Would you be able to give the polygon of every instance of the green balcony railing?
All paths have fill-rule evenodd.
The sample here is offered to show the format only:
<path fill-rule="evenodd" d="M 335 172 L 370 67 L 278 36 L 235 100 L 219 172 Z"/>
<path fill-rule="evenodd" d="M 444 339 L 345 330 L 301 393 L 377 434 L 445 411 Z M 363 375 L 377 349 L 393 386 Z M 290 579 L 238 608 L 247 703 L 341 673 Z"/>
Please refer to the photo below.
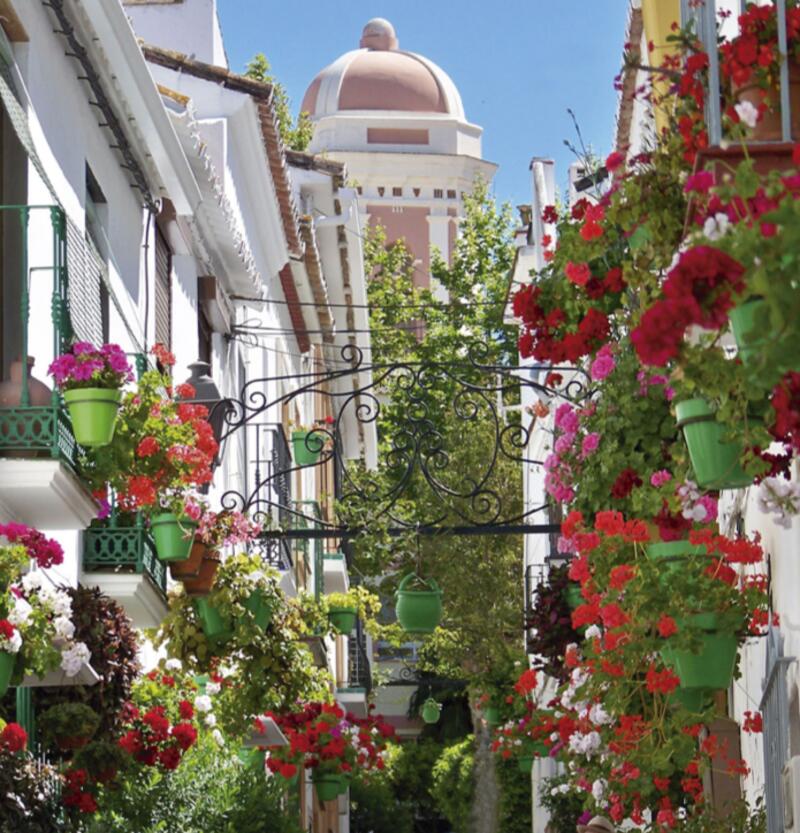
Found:
<path fill-rule="evenodd" d="M 84 572 L 125 572 L 146 576 L 160 592 L 166 601 L 167 581 L 166 565 L 156 557 L 155 546 L 141 516 L 137 515 L 133 525 L 121 525 L 113 514 L 102 526 L 91 527 L 84 531 L 82 561 Z"/>
<path fill-rule="evenodd" d="M 319 502 L 310 500 L 292 502 L 292 508 L 297 514 L 291 515 L 294 529 L 305 529 L 309 527 L 316 529 L 322 528 L 322 510 Z M 309 545 L 314 547 L 314 591 L 315 599 L 319 600 L 324 593 L 324 555 L 325 541 L 321 539 L 315 539 L 311 541 L 301 541 L 296 544 L 297 548 L 302 550 L 307 556 Z M 306 520 L 310 515 L 314 520 Z"/>
<path fill-rule="evenodd" d="M 54 356 L 62 353 L 74 338 L 69 311 L 68 294 L 66 218 L 61 207 L 48 205 L 0 205 L 0 221 L 3 233 L 3 267 L 7 275 L 6 298 L 13 292 L 18 293 L 20 308 L 18 354 L 22 361 L 20 404 L 0 409 L 0 452 L 28 456 L 45 455 L 76 466 L 78 448 L 58 392 L 54 390 L 49 404 L 31 405 L 29 370 L 25 358 L 29 353 L 30 336 L 31 288 L 43 279 L 43 273 L 51 275 L 50 311 Z M 30 237 L 38 236 L 41 226 L 48 226 L 51 232 L 52 250 L 49 263 L 31 263 L 28 246 Z"/>

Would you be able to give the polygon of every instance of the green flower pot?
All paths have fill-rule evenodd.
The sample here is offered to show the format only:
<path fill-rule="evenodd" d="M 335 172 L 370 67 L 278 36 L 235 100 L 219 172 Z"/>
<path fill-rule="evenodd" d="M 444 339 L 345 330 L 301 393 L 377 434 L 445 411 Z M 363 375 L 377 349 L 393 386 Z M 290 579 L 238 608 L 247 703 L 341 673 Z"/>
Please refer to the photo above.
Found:
<path fill-rule="evenodd" d="M 272 600 L 266 598 L 261 590 L 255 589 L 245 602 L 244 606 L 253 616 L 258 627 L 265 631 L 272 620 L 274 610 Z"/>
<path fill-rule="evenodd" d="M 328 617 L 331 624 L 336 632 L 343 635 L 348 635 L 352 632 L 356 625 L 358 613 L 356 608 L 352 607 L 333 607 L 329 609 Z"/>
<path fill-rule="evenodd" d="M 570 609 L 574 610 L 585 603 L 585 600 L 581 592 L 581 586 L 575 582 L 571 582 L 565 587 L 564 596 L 566 601 Z"/>
<path fill-rule="evenodd" d="M 184 561 L 189 558 L 194 540 L 194 536 L 198 523 L 187 517 L 180 517 L 173 513 L 161 513 L 153 517 L 150 523 L 158 557 L 162 561 L 168 562 L 179 561 Z"/>
<path fill-rule="evenodd" d="M 524 755 L 516 759 L 519 772 L 526 774 L 530 774 L 533 766 L 534 756 L 530 755 Z"/>
<path fill-rule="evenodd" d="M 292 434 L 292 440 L 293 454 L 295 462 L 298 466 L 305 466 L 317 464 L 323 450 L 326 437 L 318 432 L 294 431 Z"/>
<path fill-rule="evenodd" d="M 239 760 L 249 768 L 259 771 L 263 771 L 265 767 L 266 751 L 258 749 L 257 747 L 241 747 L 237 754 Z"/>
<path fill-rule="evenodd" d="M 493 727 L 499 725 L 501 721 L 499 710 L 496 706 L 486 706 L 482 711 L 484 719 L 489 726 Z"/>
<path fill-rule="evenodd" d="M 422 720 L 427 724 L 434 724 L 438 722 L 441 712 L 441 706 L 434 698 L 428 698 L 423 705 L 421 712 Z"/>
<path fill-rule="evenodd" d="M 674 706 L 681 706 L 693 713 L 699 713 L 703 711 L 708 699 L 709 693 L 703 689 L 690 689 L 678 688 L 668 696 L 668 702 Z"/>
<path fill-rule="evenodd" d="M 761 299 L 751 299 L 730 310 L 729 317 L 731 327 L 737 346 L 739 356 L 745 364 L 750 363 L 760 350 L 765 339 L 752 339 L 748 336 L 764 330 L 757 326 L 757 321 L 767 307 L 766 302 Z"/>
<path fill-rule="evenodd" d="M 122 391 L 118 389 L 92 388 L 81 388 L 63 391 L 63 397 L 69 413 L 75 438 L 80 445 L 88 448 L 101 447 L 109 444 L 113 438 L 118 412 L 122 397 Z"/>
<path fill-rule="evenodd" d="M 661 583 L 668 583 L 673 575 L 685 568 L 687 560 L 693 557 L 705 557 L 707 553 L 704 545 L 693 545 L 685 540 L 668 542 L 654 543 L 646 546 L 645 551 L 648 559 L 658 564 Z"/>
<path fill-rule="evenodd" d="M 15 667 L 17 655 L 4 651 L 0 651 L 0 698 L 7 693 Z"/>
<path fill-rule="evenodd" d="M 401 582 L 395 595 L 397 620 L 406 632 L 422 634 L 432 633 L 440 622 L 442 614 L 442 592 L 435 580 L 431 579 L 423 582 L 427 589 L 408 589 L 408 585 L 416 578 L 415 574 L 408 574 Z"/>
<path fill-rule="evenodd" d="M 739 462 L 743 450 L 740 443 L 724 441 L 725 428 L 715 420 L 714 413 L 706 401 L 700 398 L 695 398 L 676 404 L 677 426 L 682 429 L 698 485 L 705 489 L 731 489 L 749 486 L 754 478 L 743 470 Z"/>
<path fill-rule="evenodd" d="M 661 654 L 664 663 L 673 668 L 680 679 L 680 687 L 685 690 L 718 690 L 728 688 L 732 682 L 738 650 L 738 641 L 733 633 L 716 630 L 717 618 L 714 613 L 702 613 L 691 617 L 686 623 L 682 622 L 678 623 L 679 630 L 686 624 L 702 629 L 700 650 L 696 653 L 671 647 L 662 649 Z"/>
<path fill-rule="evenodd" d="M 349 789 L 350 785 L 350 778 L 345 774 L 340 775 L 340 779 L 338 795 L 342 795 L 346 794 Z"/>
<path fill-rule="evenodd" d="M 195 611 L 200 619 L 203 632 L 208 639 L 221 644 L 231 638 L 233 634 L 231 621 L 222 615 L 218 609 L 208 601 L 207 597 L 198 597 L 193 600 Z"/>
<path fill-rule="evenodd" d="M 337 774 L 321 774 L 313 773 L 312 780 L 317 796 L 321 802 L 326 802 L 334 800 L 340 795 L 342 777 Z"/>

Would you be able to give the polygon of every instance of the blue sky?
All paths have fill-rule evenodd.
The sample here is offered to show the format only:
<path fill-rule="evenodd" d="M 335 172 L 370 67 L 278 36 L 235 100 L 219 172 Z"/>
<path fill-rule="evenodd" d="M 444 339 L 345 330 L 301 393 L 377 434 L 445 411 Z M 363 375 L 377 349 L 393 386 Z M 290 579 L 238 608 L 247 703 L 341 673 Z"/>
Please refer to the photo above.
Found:
<path fill-rule="evenodd" d="M 628 5 L 626 0 L 437 0 L 305 0 L 301 3 L 278 3 L 267 0 L 217 0 L 231 68 L 240 71 L 252 55 L 262 50 L 271 61 L 275 75 L 285 84 L 296 111 L 305 90 L 317 72 L 345 51 L 357 47 L 363 25 L 372 17 L 385 17 L 395 25 L 401 47 L 424 55 L 445 68 L 460 89 L 468 119 L 484 127 L 484 156 L 501 165 L 494 184 L 497 198 L 517 203 L 530 201 L 528 166 L 531 156 L 551 156 L 558 164 L 558 181 L 563 185 L 571 155 L 562 140 L 576 138 L 566 108 L 574 109 L 586 141 L 603 157 L 612 147 L 616 101 L 613 79 L 620 67 Z"/>

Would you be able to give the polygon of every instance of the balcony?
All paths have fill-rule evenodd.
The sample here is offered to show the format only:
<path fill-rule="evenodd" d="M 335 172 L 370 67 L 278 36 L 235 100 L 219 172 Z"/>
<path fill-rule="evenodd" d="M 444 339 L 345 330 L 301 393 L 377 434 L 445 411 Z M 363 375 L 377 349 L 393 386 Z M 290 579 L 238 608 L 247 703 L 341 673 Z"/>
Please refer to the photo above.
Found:
<path fill-rule="evenodd" d="M 326 593 L 344 593 L 348 591 L 350 586 L 346 560 L 344 553 L 340 552 L 324 552 L 323 564 L 324 589 Z"/>
<path fill-rule="evenodd" d="M 28 362 L 20 361 L 14 371 L 16 384 L 5 382 L 3 396 L 5 403 L 0 408 L 0 515 L 43 529 L 83 529 L 96 514 L 96 504 L 77 476 L 78 447 L 73 436 L 70 423 L 57 392 L 49 392 L 42 383 L 32 382 Z M 8 359 L 32 355 L 53 355 L 63 352 L 74 336 L 69 313 L 66 220 L 63 211 L 56 206 L 0 206 L 0 221 L 4 242 L 3 262 L 5 297 L 18 297 L 20 314 L 3 320 L 6 343 L 19 345 L 7 354 Z M 52 333 L 52 345 L 49 354 L 41 339 L 33 344 L 30 336 L 34 332 Z M 50 294 L 43 284 L 48 274 L 53 282 Z M 35 242 L 39 248 L 28 251 Z"/>
<path fill-rule="evenodd" d="M 92 586 L 98 586 L 102 591 L 122 604 L 137 628 L 157 627 L 167 613 L 167 567 L 157 558 L 154 544 L 140 516 L 136 516 L 131 525 L 123 525 L 113 516 L 106 524 L 85 530 L 83 537 L 81 583 Z"/>

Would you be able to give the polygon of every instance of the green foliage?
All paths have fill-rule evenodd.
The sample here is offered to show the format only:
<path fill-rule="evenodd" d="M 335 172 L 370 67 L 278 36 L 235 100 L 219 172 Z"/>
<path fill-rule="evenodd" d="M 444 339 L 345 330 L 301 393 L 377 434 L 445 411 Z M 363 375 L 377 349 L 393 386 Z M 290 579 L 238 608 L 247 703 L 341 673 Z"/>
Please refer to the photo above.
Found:
<path fill-rule="evenodd" d="M 313 135 L 313 126 L 309 114 L 304 111 L 299 113 L 296 121 L 292 118 L 290 101 L 285 89 L 281 83 L 277 81 L 272 73 L 270 64 L 264 53 L 257 53 L 247 64 L 245 75 L 255 80 L 272 85 L 273 91 L 273 104 L 281 138 L 285 146 L 293 150 L 306 151 Z"/>
<path fill-rule="evenodd" d="M 375 631 L 376 624 L 375 620 L 381 609 L 381 603 L 378 595 L 372 592 L 364 585 L 353 586 L 345 593 L 332 593 L 326 594 L 325 599 L 329 608 L 353 608 L 357 610 L 359 618 L 364 622 L 369 633 Z"/>
<path fill-rule="evenodd" d="M 503 833 L 530 833 L 532 826 L 531 778 L 529 773 L 524 773 L 520 771 L 515 760 L 501 760 L 495 759 L 495 769 L 500 789 L 499 830 Z"/>
<path fill-rule="evenodd" d="M 284 793 L 279 779 L 266 780 L 264 775 L 240 764 L 233 753 L 217 745 L 210 736 L 204 736 L 186 755 L 180 767 L 168 776 L 155 769 L 143 770 L 141 778 L 125 780 L 119 788 L 106 790 L 101 806 L 102 811 L 85 824 L 82 833 L 163 833 L 168 830 L 177 833 L 301 833 L 292 812 L 283 807 Z"/>
<path fill-rule="evenodd" d="M 683 822 L 678 829 L 680 833 L 766 833 L 767 828 L 766 809 L 763 801 L 763 797 L 759 796 L 752 808 L 744 799 L 731 806 L 724 818 L 709 809 L 705 812 L 701 812 Z"/>
<path fill-rule="evenodd" d="M 92 737 L 100 724 L 100 716 L 90 707 L 82 703 L 63 703 L 51 707 L 42 713 L 38 718 L 38 725 L 47 741 L 51 743 L 56 742 L 60 739 L 79 739 Z"/>
<path fill-rule="evenodd" d="M 181 592 L 170 599 L 170 611 L 153 637 L 156 645 L 166 648 L 168 655 L 180 659 L 186 668 L 201 675 L 207 673 L 220 661 L 230 669 L 229 682 L 220 698 L 218 716 L 225 731 L 234 737 L 242 736 L 250 729 L 250 716 L 270 710 L 284 710 L 299 700 L 328 700 L 331 683 L 327 672 L 315 667 L 310 652 L 300 639 L 312 633 L 299 605 L 314 604 L 313 598 L 288 601 L 278 587 L 276 575 L 263 573 L 258 557 L 236 556 L 226 560 L 217 573 L 214 587 L 205 600 L 219 612 L 230 628 L 230 638 L 224 641 L 210 640 L 205 634 L 193 599 Z M 272 609 L 272 618 L 266 628 L 261 628 L 245 605 L 256 587 Z M 327 632 L 328 623 L 324 613 L 315 606 L 321 627 Z"/>
<path fill-rule="evenodd" d="M 577 820 L 584 812 L 583 799 L 571 786 L 571 780 L 568 776 L 562 775 L 544 780 L 541 785 L 539 793 L 539 802 L 547 811 L 549 815 L 549 828 L 554 833 L 575 833 Z"/>
<path fill-rule="evenodd" d="M 354 833 L 414 833 L 414 818 L 413 805 L 409 801 L 399 797 L 395 782 L 396 763 L 404 754 L 403 748 L 399 746 L 389 747 L 385 760 L 387 765 L 384 770 L 370 773 L 368 779 L 356 778 L 351 781 L 350 790 L 350 830 Z"/>
<path fill-rule="evenodd" d="M 468 833 L 475 785 L 474 771 L 474 736 L 469 736 L 461 741 L 445 748 L 433 767 L 431 793 L 438 809 L 451 823 L 454 833 Z"/>

